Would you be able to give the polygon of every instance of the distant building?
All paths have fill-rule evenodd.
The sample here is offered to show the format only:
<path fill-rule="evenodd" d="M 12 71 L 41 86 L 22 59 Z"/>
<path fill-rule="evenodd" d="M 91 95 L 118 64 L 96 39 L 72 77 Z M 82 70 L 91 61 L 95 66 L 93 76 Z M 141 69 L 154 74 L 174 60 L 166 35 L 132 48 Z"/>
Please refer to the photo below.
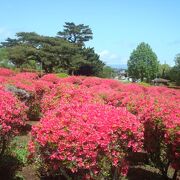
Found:
<path fill-rule="evenodd" d="M 115 67 L 114 71 L 116 74 L 116 75 L 115 79 L 124 80 L 127 78 L 127 74 L 126 69 L 116 69 Z"/>

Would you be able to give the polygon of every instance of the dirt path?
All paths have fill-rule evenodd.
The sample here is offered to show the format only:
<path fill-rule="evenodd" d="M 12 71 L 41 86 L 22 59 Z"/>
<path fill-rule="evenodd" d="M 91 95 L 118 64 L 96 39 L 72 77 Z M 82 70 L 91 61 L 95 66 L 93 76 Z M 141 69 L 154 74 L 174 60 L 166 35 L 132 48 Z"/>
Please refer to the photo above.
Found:
<path fill-rule="evenodd" d="M 24 167 L 23 167 L 21 171 L 19 171 L 19 175 L 21 175 L 24 179 L 25 180 L 40 180 L 40 177 L 37 175 L 36 170 L 33 164 L 32 165 L 28 165 Z"/>
<path fill-rule="evenodd" d="M 40 177 L 38 176 L 36 168 L 34 164 L 26 164 L 19 172 L 18 170 L 18 175 L 24 179 L 25 180 L 40 180 Z M 22 142 L 20 141 L 28 143 L 30 139 L 30 134 L 31 126 L 34 125 L 35 125 L 39 122 L 37 121 L 28 121 L 27 124 L 27 130 L 26 134 L 24 134 L 20 136 L 19 137 L 19 141 Z"/>

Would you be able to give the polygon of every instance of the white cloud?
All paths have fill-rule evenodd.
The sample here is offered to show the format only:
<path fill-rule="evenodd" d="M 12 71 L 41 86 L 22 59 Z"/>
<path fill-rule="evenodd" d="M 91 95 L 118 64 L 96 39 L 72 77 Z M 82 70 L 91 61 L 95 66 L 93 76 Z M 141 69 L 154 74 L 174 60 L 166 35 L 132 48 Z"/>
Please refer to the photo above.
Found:
<path fill-rule="evenodd" d="M 126 64 L 127 60 L 124 60 L 127 58 L 124 58 L 115 53 L 108 50 L 103 50 L 99 52 L 98 53 L 96 53 L 100 55 L 100 59 L 108 65 L 119 64 Z"/>
<path fill-rule="evenodd" d="M 99 54 L 101 59 L 103 60 L 110 59 L 112 60 L 118 58 L 118 55 L 107 50 L 104 50 L 98 53 Z"/>

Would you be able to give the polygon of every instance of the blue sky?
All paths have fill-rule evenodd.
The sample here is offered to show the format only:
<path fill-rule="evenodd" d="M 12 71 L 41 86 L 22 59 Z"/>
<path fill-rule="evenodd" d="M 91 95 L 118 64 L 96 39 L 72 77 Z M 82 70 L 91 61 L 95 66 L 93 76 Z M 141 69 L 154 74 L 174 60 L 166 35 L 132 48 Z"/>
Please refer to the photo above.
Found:
<path fill-rule="evenodd" d="M 177 53 L 180 53 L 180 25 L 179 21 L 180 13 L 180 0 L 101 0 L 28 0 L 0 0 L 0 15 L 1 19 L 0 24 L 0 41 L 4 41 L 8 37 L 14 37 L 15 33 L 20 31 L 31 32 L 33 31 L 43 35 L 55 36 L 57 32 L 63 30 L 64 22 L 73 22 L 76 24 L 82 23 L 86 25 L 89 25 L 93 32 L 93 40 L 89 41 L 86 46 L 94 47 L 96 52 L 100 55 L 101 59 L 108 64 L 126 64 L 131 52 L 135 49 L 140 42 L 145 42 L 149 44 L 157 55 L 160 62 L 163 63 L 165 62 L 171 65 L 174 65 L 174 58 Z"/>

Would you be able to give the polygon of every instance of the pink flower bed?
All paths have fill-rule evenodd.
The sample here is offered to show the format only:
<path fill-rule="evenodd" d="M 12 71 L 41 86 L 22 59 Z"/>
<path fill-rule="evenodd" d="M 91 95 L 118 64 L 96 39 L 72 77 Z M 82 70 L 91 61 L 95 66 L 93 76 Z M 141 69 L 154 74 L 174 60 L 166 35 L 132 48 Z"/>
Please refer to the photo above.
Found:
<path fill-rule="evenodd" d="M 127 155 L 128 150 L 137 151 L 141 151 L 143 137 L 142 126 L 135 116 L 130 113 L 124 108 L 117 108 L 110 106 L 98 104 L 80 103 L 75 101 L 73 104 L 62 104 L 54 111 L 48 111 L 45 117 L 41 119 L 40 123 L 32 128 L 32 141 L 30 145 L 30 152 L 39 154 L 46 167 L 50 169 L 54 168 L 54 171 L 66 171 L 70 170 L 72 173 L 76 173 L 82 177 L 91 174 L 92 178 L 100 177 L 100 174 L 113 173 L 110 171 L 117 169 L 118 174 L 119 173 L 125 174 L 126 172 L 123 166 L 126 161 L 125 158 Z M 104 169 L 105 164 L 109 169 Z"/>
<path fill-rule="evenodd" d="M 40 159 L 45 171 L 52 173 L 62 174 L 66 176 L 76 175 L 83 179 L 95 179 L 107 177 L 111 177 L 115 174 L 124 174 L 127 172 L 128 162 L 126 158 L 129 152 L 134 152 L 139 151 L 147 153 L 153 164 L 156 167 L 164 174 L 169 166 L 180 171 L 180 91 L 163 87 L 146 87 L 136 84 L 124 84 L 114 80 L 91 77 L 80 77 L 73 76 L 61 79 L 52 74 L 47 74 L 40 78 L 36 73 L 14 73 L 12 70 L 0 69 L 0 83 L 5 87 L 11 85 L 30 93 L 33 97 L 28 103 L 29 108 L 34 108 L 38 107 L 41 119 L 38 125 L 33 127 L 32 134 L 32 139 L 29 146 L 32 157 Z M 16 112 L 7 102 L 12 100 L 11 104 L 16 108 L 15 104 L 20 102 L 8 92 L 5 92 L 2 86 L 0 90 L 2 101 L 1 111 L 2 123 L 0 127 L 4 129 L 1 133 L 10 132 L 12 123 L 11 125 L 4 125 L 3 122 L 17 122 L 13 119 L 16 115 L 21 116 L 20 110 Z M 3 116 L 6 111 L 8 120 Z M 15 129 L 12 134 L 17 134 Z M 23 108 L 22 104 L 17 107 Z"/>
<path fill-rule="evenodd" d="M 3 87 L 0 87 L 0 156 L 2 156 L 11 138 L 18 134 L 20 128 L 25 124 L 26 116 L 26 106 L 20 102 L 9 92 L 5 91 Z"/>

